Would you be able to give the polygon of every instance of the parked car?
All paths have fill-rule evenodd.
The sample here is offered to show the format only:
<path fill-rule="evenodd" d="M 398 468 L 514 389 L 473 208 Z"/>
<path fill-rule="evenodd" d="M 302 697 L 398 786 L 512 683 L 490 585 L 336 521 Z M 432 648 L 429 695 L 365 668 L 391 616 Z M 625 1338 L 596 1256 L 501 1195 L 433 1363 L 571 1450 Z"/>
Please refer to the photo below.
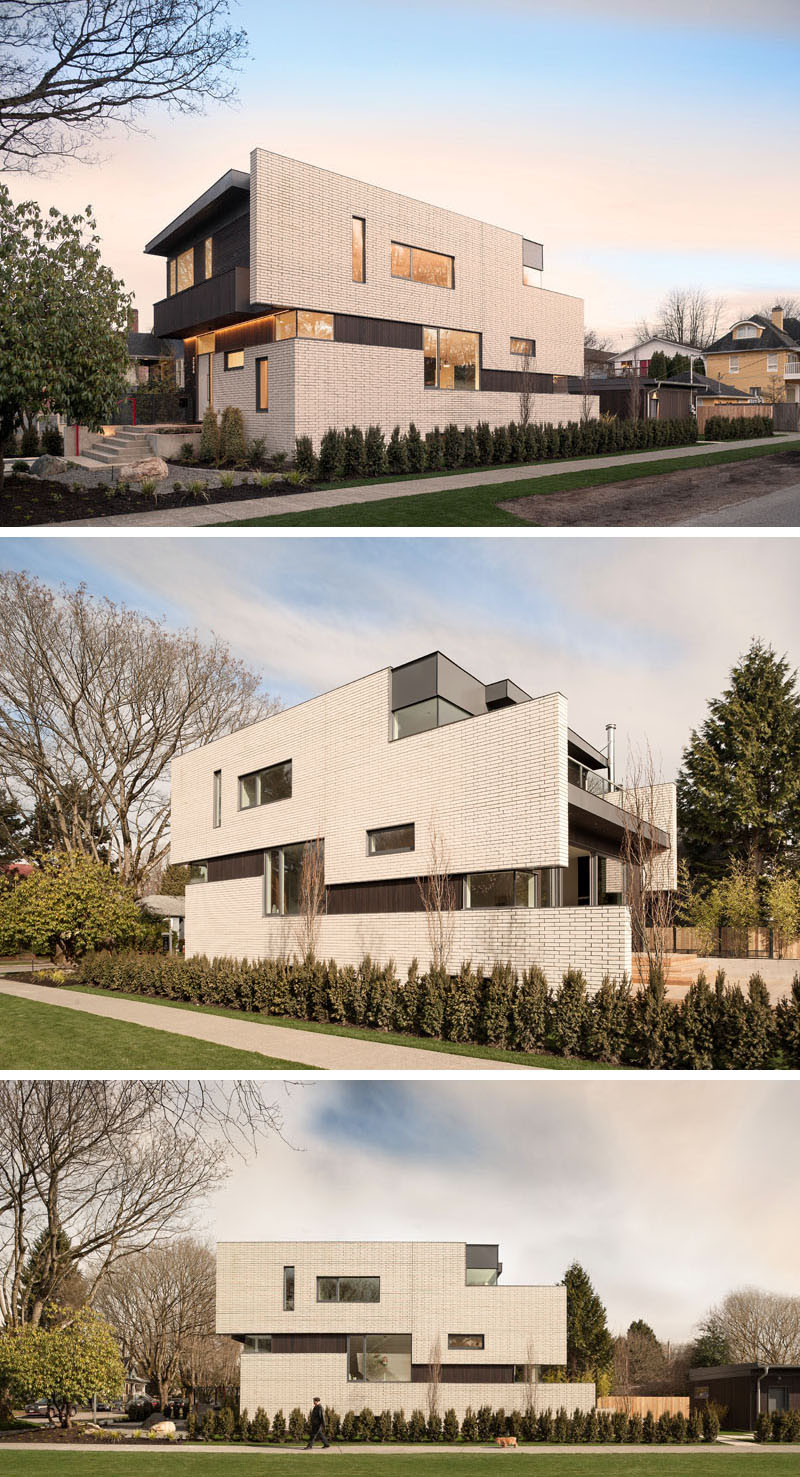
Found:
<path fill-rule="evenodd" d="M 25 1411 L 25 1416 L 40 1417 L 48 1417 L 50 1409 L 50 1404 L 47 1400 L 41 1399 L 29 1405 Z"/>

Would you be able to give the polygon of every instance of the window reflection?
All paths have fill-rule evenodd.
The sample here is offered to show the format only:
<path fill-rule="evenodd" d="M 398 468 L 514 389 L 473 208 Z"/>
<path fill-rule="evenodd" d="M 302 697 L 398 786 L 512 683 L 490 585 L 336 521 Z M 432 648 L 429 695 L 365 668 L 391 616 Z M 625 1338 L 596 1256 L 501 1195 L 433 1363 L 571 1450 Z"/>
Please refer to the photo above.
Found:
<path fill-rule="evenodd" d="M 192 286 L 194 281 L 194 250 L 191 248 L 177 256 L 177 291 L 182 291 Z"/>
<path fill-rule="evenodd" d="M 454 280 L 454 260 L 452 256 L 398 243 L 391 242 L 391 271 L 393 276 L 410 280 L 424 284 L 452 289 Z"/>
<path fill-rule="evenodd" d="M 299 310 L 297 314 L 297 333 L 299 337 L 332 340 L 334 335 L 333 318 L 333 313 L 321 313 L 308 310 Z"/>
<path fill-rule="evenodd" d="M 357 217 L 352 217 L 352 281 L 361 283 L 365 281 L 365 219 Z"/>
<path fill-rule="evenodd" d="M 458 330 L 425 328 L 423 340 L 424 358 L 424 383 L 426 387 L 445 389 L 477 390 L 479 386 L 479 334 Z"/>

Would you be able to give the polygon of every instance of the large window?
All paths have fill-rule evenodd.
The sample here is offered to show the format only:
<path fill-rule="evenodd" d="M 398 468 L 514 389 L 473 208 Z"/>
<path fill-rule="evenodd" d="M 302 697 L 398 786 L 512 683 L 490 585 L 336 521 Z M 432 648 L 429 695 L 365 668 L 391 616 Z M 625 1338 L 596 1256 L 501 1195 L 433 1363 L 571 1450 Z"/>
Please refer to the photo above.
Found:
<path fill-rule="evenodd" d="M 473 715 L 439 696 L 393 711 L 393 737 L 397 739 L 406 737 L 468 718 Z"/>
<path fill-rule="evenodd" d="M 268 412 L 269 402 L 268 358 L 264 357 L 256 359 L 256 412 Z"/>
<path fill-rule="evenodd" d="M 415 847 L 415 831 L 414 822 L 410 824 L 379 828 L 367 831 L 368 843 L 368 851 L 370 855 L 377 855 L 413 851 Z"/>
<path fill-rule="evenodd" d="M 348 1336 L 348 1381 L 383 1383 L 411 1381 L 411 1334 L 361 1334 Z"/>
<path fill-rule="evenodd" d="M 317 1276 L 317 1301 L 331 1303 L 376 1303 L 380 1301 L 380 1276 Z"/>
<path fill-rule="evenodd" d="M 279 341 L 297 337 L 332 340 L 334 336 L 334 327 L 333 314 L 309 310 L 286 310 L 275 315 L 275 339 Z"/>
<path fill-rule="evenodd" d="M 362 284 L 365 280 L 365 219 L 353 216 L 352 221 L 352 281 Z"/>
<path fill-rule="evenodd" d="M 391 242 L 391 270 L 392 276 L 430 285 L 447 288 L 454 288 L 454 257 L 395 242 Z"/>
<path fill-rule="evenodd" d="M 204 860 L 190 862 L 189 867 L 189 884 L 207 883 L 208 879 L 208 862 Z"/>
<path fill-rule="evenodd" d="M 269 849 L 265 854 L 264 893 L 264 912 L 269 915 L 298 915 L 301 910 L 302 879 L 304 859 L 308 849 L 315 848 L 320 860 L 320 867 L 324 872 L 324 842 L 319 841 L 305 842 Z"/>
<path fill-rule="evenodd" d="M 479 333 L 425 327 L 423 334 L 424 366 L 424 383 L 426 388 L 478 390 L 479 384 Z"/>
<path fill-rule="evenodd" d="M 295 1270 L 294 1266 L 284 1266 L 283 1271 L 283 1305 L 284 1311 L 294 1311 L 295 1297 Z"/>
<path fill-rule="evenodd" d="M 484 1350 L 484 1335 L 480 1334 L 448 1334 L 448 1350 Z"/>
<path fill-rule="evenodd" d="M 473 909 L 485 908 L 536 907 L 538 900 L 538 888 L 537 873 L 532 870 L 506 870 L 502 871 L 471 873 L 465 879 L 465 907 Z"/>
<path fill-rule="evenodd" d="M 289 760 L 239 777 L 239 809 L 247 809 L 292 797 L 292 761 Z"/>
<path fill-rule="evenodd" d="M 262 1353 L 268 1353 L 272 1351 L 272 1335 L 246 1335 L 244 1341 L 244 1350 L 249 1352 Z"/>
<path fill-rule="evenodd" d="M 177 291 L 180 292 L 192 286 L 194 282 L 194 250 L 191 248 L 177 256 Z"/>

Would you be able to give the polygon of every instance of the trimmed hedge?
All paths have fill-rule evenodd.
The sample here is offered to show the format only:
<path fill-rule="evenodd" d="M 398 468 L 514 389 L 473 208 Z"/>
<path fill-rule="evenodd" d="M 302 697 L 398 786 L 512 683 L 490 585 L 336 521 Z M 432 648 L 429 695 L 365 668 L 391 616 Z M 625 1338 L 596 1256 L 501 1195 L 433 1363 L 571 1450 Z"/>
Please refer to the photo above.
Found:
<path fill-rule="evenodd" d="M 761 1443 L 771 1442 L 790 1443 L 800 1443 L 800 1410 L 793 1409 L 769 1414 L 763 1412 L 758 1415 L 754 1433 L 755 1441 Z"/>
<path fill-rule="evenodd" d="M 302 1020 L 347 1025 L 466 1044 L 480 1044 L 527 1053 L 539 1053 L 654 1069 L 762 1069 L 777 1065 L 800 1068 L 800 974 L 796 975 L 789 995 L 773 1007 L 764 981 L 754 973 L 745 994 L 738 985 L 727 986 L 721 970 L 712 988 L 702 972 L 679 1003 L 668 999 L 660 981 L 634 991 L 626 977 L 620 983 L 607 977 L 594 995 L 589 995 L 583 974 L 570 969 L 554 991 L 537 965 L 519 973 L 508 964 L 496 964 L 488 977 L 467 961 L 455 975 L 420 971 L 415 960 L 401 982 L 393 963 L 381 967 L 368 957 L 357 967 L 316 960 L 269 959 L 253 963 L 226 958 L 185 958 L 122 951 L 86 955 L 69 980 L 105 989 Z"/>
<path fill-rule="evenodd" d="M 461 468 L 475 468 L 512 463 L 533 463 L 626 451 L 694 445 L 699 434 L 695 417 L 668 420 L 621 420 L 609 418 L 563 424 L 521 424 L 514 422 L 492 429 L 485 421 L 462 429 L 452 423 L 428 432 L 423 439 L 413 422 L 404 434 L 395 425 L 387 447 L 381 427 L 371 426 L 365 435 L 354 425 L 344 430 L 328 429 L 322 436 L 317 456 L 310 437 L 303 436 L 296 439 L 295 463 L 313 479 L 323 481 Z"/>
<path fill-rule="evenodd" d="M 374 1413 L 369 1407 L 340 1416 L 335 1410 L 325 1407 L 328 1440 L 370 1443 L 485 1443 L 506 1435 L 516 1436 L 518 1442 L 558 1444 L 692 1444 L 715 1441 L 719 1430 L 696 1414 L 687 1421 L 682 1414 L 643 1417 L 600 1411 L 576 1412 L 570 1417 L 563 1407 L 556 1413 L 510 1412 L 483 1405 L 476 1413 L 469 1408 L 461 1422 L 453 1408 L 427 1417 L 421 1409 L 415 1409 L 407 1420 L 403 1411 Z M 308 1420 L 298 1407 L 291 1412 L 287 1423 L 281 1410 L 272 1420 L 261 1407 L 250 1422 L 245 1411 L 234 1421 L 232 1410 L 224 1407 L 219 1412 L 208 1411 L 198 1432 L 195 1427 L 190 1435 L 196 1440 L 239 1440 L 264 1444 L 281 1444 L 309 1439 Z"/>
<path fill-rule="evenodd" d="M 706 440 L 731 440 L 773 436 L 774 432 L 773 418 L 760 416 L 748 417 L 743 416 L 735 417 L 713 416 L 706 421 L 703 434 Z"/>

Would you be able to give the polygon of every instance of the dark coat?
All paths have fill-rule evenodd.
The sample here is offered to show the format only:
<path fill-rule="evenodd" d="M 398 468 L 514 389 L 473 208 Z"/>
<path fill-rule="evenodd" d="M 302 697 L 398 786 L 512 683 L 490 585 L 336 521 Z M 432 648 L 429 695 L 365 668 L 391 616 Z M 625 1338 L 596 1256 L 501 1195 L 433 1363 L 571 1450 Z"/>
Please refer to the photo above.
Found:
<path fill-rule="evenodd" d="M 321 1404 L 312 1406 L 309 1418 L 309 1424 L 311 1432 L 314 1433 L 325 1429 L 325 1419 L 324 1410 Z"/>

